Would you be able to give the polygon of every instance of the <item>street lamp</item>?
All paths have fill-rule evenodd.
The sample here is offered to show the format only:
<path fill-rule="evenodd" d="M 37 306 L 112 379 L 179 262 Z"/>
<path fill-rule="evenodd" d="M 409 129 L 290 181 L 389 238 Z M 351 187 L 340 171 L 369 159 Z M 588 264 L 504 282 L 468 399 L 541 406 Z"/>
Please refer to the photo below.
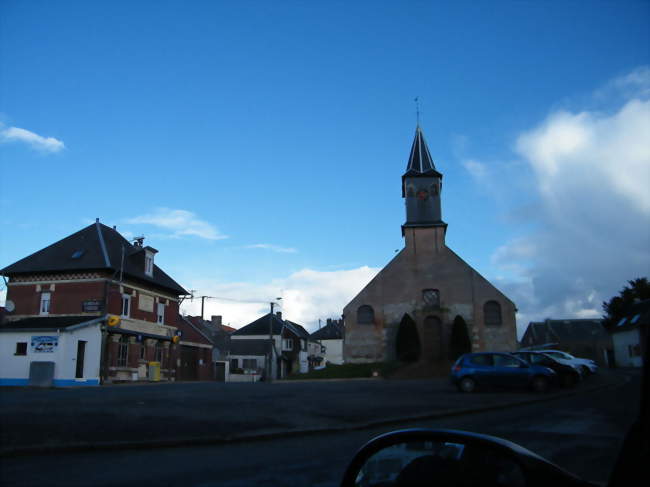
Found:
<path fill-rule="evenodd" d="M 269 383 L 272 382 L 272 366 L 274 346 L 273 335 L 273 325 L 274 307 L 277 303 L 279 305 L 279 301 L 283 299 L 281 297 L 277 297 L 276 300 L 277 302 L 271 301 L 270 304 L 269 330 L 269 351 L 268 355 L 266 375 L 266 379 Z"/>

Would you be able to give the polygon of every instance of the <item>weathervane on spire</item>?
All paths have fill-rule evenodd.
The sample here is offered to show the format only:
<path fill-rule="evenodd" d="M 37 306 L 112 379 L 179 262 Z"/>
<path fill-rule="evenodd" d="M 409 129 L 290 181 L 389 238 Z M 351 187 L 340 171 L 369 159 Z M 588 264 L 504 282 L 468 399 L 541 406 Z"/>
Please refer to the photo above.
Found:
<path fill-rule="evenodd" d="M 416 105 L 416 114 L 417 126 L 419 126 L 420 122 L 420 113 L 419 100 L 419 96 L 416 96 L 414 100 L 414 101 Z"/>

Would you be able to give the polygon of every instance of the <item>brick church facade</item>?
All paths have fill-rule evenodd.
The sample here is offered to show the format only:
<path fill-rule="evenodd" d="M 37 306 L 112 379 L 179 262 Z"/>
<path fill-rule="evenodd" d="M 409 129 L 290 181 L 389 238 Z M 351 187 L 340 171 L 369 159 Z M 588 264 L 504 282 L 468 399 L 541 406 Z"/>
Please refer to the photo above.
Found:
<path fill-rule="evenodd" d="M 406 222 L 401 227 L 406 246 L 344 307 L 344 358 L 347 363 L 366 363 L 394 360 L 404 354 L 404 340 L 399 338 L 408 335 L 411 349 L 406 351 L 411 359 L 429 363 L 444 363 L 451 358 L 451 337 L 454 320 L 465 326 L 469 339 L 466 351 L 506 351 L 516 349 L 516 335 L 515 304 L 445 244 L 447 225 L 442 219 L 441 202 L 442 174 L 436 170 L 421 129 L 418 124 L 406 171 L 402 178 L 402 194 L 406 204 Z"/>

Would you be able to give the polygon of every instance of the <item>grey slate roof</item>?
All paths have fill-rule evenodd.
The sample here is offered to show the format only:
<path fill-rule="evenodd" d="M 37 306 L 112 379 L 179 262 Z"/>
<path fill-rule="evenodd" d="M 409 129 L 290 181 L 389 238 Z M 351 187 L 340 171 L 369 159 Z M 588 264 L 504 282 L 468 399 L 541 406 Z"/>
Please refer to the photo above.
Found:
<path fill-rule="evenodd" d="M 295 334 L 301 338 L 305 339 L 309 339 L 310 336 L 306 329 L 300 325 L 294 322 L 287 320 L 285 320 L 285 327 L 287 327 Z"/>
<path fill-rule="evenodd" d="M 96 316 L 91 316 L 85 315 L 83 316 L 53 316 L 33 317 L 12 321 L 6 321 L 0 327 L 0 331 L 11 330 L 53 330 L 62 329 L 79 324 L 90 321 L 97 318 Z"/>
<path fill-rule="evenodd" d="M 343 331 L 339 325 L 335 322 L 331 322 L 324 327 L 311 334 L 310 337 L 313 340 L 322 340 L 343 339 Z"/>
<path fill-rule="evenodd" d="M 270 313 L 268 313 L 256 320 L 232 333 L 232 336 L 251 335 L 269 335 L 269 317 Z M 272 329 L 274 335 L 280 335 L 283 325 L 283 321 L 274 314 L 272 317 L 273 322 Z"/>
<path fill-rule="evenodd" d="M 421 129 L 418 124 L 416 131 L 409 158 L 405 175 L 436 175 L 442 177 L 442 176 L 436 169 Z"/>
<path fill-rule="evenodd" d="M 145 274 L 144 257 L 145 252 L 143 247 L 133 245 L 128 241 L 117 231 L 103 224 L 96 222 L 71 235 L 40 250 L 0 270 L 0 274 L 8 276 L 35 273 L 90 270 L 108 270 L 119 274 L 122 258 L 122 251 L 124 247 L 124 275 L 135 279 L 167 289 L 177 295 L 185 295 L 189 293 L 155 264 L 152 277 Z"/>
<path fill-rule="evenodd" d="M 249 324 L 232 333 L 232 336 L 253 335 L 264 335 L 268 336 L 269 332 L 269 319 L 270 313 L 268 313 Z M 283 328 L 287 329 L 300 338 L 309 339 L 309 333 L 299 324 L 287 320 L 283 320 L 274 314 L 272 318 L 273 322 L 273 335 L 280 335 Z"/>
<path fill-rule="evenodd" d="M 210 321 L 203 320 L 199 317 L 192 317 L 179 315 L 180 319 L 196 328 L 211 342 L 214 347 L 223 352 L 227 352 L 230 341 L 230 333 L 229 333 L 221 328 L 215 328 Z"/>
<path fill-rule="evenodd" d="M 269 350 L 269 341 L 262 339 L 233 339 L 230 343 L 230 355 L 240 355 L 263 356 L 267 354 Z"/>
<path fill-rule="evenodd" d="M 602 320 L 596 319 L 570 319 L 566 320 L 546 320 L 543 322 L 530 322 L 528 327 L 522 339 L 522 343 L 529 344 L 549 343 L 556 342 L 563 343 L 606 338 L 607 334 L 602 324 Z"/>

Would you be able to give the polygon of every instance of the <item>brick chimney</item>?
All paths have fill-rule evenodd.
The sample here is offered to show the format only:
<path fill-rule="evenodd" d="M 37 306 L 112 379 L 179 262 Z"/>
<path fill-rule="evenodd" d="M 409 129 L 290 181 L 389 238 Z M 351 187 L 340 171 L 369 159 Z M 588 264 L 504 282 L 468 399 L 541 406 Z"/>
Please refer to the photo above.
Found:
<path fill-rule="evenodd" d="M 214 328 L 218 328 L 222 326 L 222 316 L 220 315 L 212 315 L 211 317 L 211 321 L 212 325 Z"/>

